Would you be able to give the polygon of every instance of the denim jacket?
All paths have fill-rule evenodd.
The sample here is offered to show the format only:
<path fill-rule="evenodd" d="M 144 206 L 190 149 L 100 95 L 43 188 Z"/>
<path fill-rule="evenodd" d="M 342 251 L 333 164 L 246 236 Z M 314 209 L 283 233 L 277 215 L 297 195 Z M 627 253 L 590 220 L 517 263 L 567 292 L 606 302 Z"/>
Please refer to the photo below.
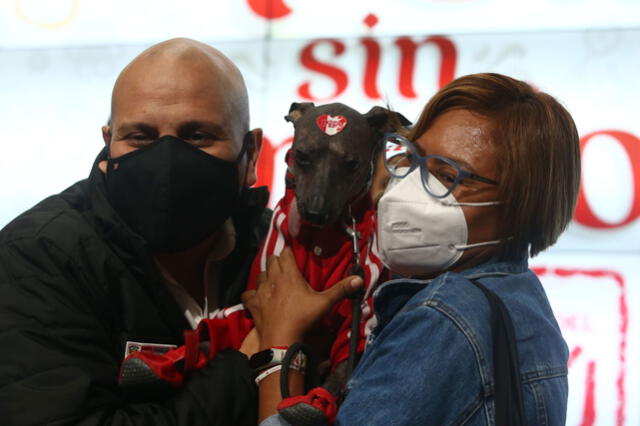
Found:
<path fill-rule="evenodd" d="M 430 281 L 401 278 L 386 282 L 375 292 L 373 305 L 379 323 L 369 337 L 367 347 L 349 383 L 347 396 L 338 413 L 337 425 L 494 425 L 492 341 L 489 304 L 483 293 L 467 279 L 476 278 L 500 297 L 511 315 L 517 340 L 526 421 L 530 425 L 564 425 L 568 396 L 567 375 L 568 350 L 543 289 L 535 274 L 529 270 L 525 261 L 489 262 L 459 273 L 447 272 Z"/>

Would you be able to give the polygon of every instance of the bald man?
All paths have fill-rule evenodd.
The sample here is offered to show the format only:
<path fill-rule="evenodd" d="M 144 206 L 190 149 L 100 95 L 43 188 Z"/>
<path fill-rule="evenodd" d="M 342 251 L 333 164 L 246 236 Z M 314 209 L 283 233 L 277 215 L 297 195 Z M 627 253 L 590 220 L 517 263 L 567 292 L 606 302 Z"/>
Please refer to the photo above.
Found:
<path fill-rule="evenodd" d="M 118 386 L 119 366 L 126 352 L 151 342 L 160 351 L 183 344 L 183 330 L 191 328 L 218 308 L 239 303 L 248 270 L 269 221 L 266 189 L 249 189 L 256 181 L 255 166 L 261 141 L 260 129 L 249 130 L 248 98 L 242 76 L 231 61 L 212 47 L 191 40 L 177 39 L 155 45 L 142 53 L 123 70 L 113 88 L 110 123 L 101 130 L 106 145 L 95 161 L 90 177 L 45 200 L 17 218 L 0 232 L 0 424 L 21 425 L 67 424 L 98 425 L 235 425 L 256 423 L 256 390 L 246 356 L 233 349 L 220 353 L 179 390 L 128 392 Z"/>

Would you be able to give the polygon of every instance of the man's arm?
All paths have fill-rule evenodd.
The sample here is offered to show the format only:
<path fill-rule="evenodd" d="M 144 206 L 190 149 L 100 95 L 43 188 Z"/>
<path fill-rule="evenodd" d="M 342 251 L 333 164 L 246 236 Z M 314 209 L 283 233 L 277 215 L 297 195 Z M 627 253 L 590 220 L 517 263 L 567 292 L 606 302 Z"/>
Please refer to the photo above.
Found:
<path fill-rule="evenodd" d="M 96 301 L 83 278 L 84 272 L 52 247 L 44 244 L 29 244 L 28 249 L 18 244 L 0 247 L 0 367 L 0 418 L 3 424 L 22 425 L 65 424 L 98 425 L 142 425 L 255 424 L 257 394 L 246 357 L 235 350 L 222 353 L 192 377 L 175 397 L 151 403 L 128 403 L 117 384 L 118 370 L 122 354 L 116 353 L 118 336 L 114 336 L 100 316 L 108 300 Z"/>

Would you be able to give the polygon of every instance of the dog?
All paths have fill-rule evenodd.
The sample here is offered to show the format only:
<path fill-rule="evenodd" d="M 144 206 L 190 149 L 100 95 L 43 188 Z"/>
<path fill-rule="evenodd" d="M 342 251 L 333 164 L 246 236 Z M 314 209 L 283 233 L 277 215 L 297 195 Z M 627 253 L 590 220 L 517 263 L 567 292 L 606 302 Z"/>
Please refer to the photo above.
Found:
<path fill-rule="evenodd" d="M 377 159 L 381 154 L 384 134 L 410 124 L 402 115 L 377 106 L 364 115 L 340 102 L 316 107 L 313 103 L 293 103 L 285 119 L 294 125 L 294 140 L 286 158 L 288 164 L 285 195 L 276 205 L 268 235 L 253 264 L 248 287 L 254 289 L 258 274 L 266 270 L 267 259 L 272 255 L 278 255 L 284 247 L 290 246 L 303 276 L 316 291 L 323 291 L 358 270 L 365 281 L 365 292 L 360 309 L 358 354 L 363 351 L 366 338 L 375 324 L 372 307 L 372 295 L 376 283 L 387 275 L 377 255 L 375 207 L 369 193 Z M 334 336 L 328 355 L 333 373 L 349 357 L 351 324 L 353 312 L 352 300 L 346 299 L 335 306 L 318 328 L 326 336 Z M 345 378 L 332 382 L 335 392 Z M 342 370 L 338 374 L 344 376 L 349 374 Z"/>

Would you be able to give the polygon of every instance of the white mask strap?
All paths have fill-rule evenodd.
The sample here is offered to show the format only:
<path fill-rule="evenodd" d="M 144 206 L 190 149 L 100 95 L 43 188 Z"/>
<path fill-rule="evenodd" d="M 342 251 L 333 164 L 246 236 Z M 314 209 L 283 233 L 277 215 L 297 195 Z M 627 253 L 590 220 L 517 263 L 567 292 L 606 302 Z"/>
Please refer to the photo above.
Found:
<path fill-rule="evenodd" d="M 495 245 L 499 244 L 502 240 L 490 240 L 492 241 L 488 241 L 470 244 L 462 245 L 455 245 L 456 250 L 464 250 L 469 248 L 485 246 L 491 245 Z"/>
<path fill-rule="evenodd" d="M 440 203 L 447 206 L 487 206 L 498 205 L 503 203 L 502 201 L 498 201 L 478 202 L 451 202 L 443 200 Z"/>

